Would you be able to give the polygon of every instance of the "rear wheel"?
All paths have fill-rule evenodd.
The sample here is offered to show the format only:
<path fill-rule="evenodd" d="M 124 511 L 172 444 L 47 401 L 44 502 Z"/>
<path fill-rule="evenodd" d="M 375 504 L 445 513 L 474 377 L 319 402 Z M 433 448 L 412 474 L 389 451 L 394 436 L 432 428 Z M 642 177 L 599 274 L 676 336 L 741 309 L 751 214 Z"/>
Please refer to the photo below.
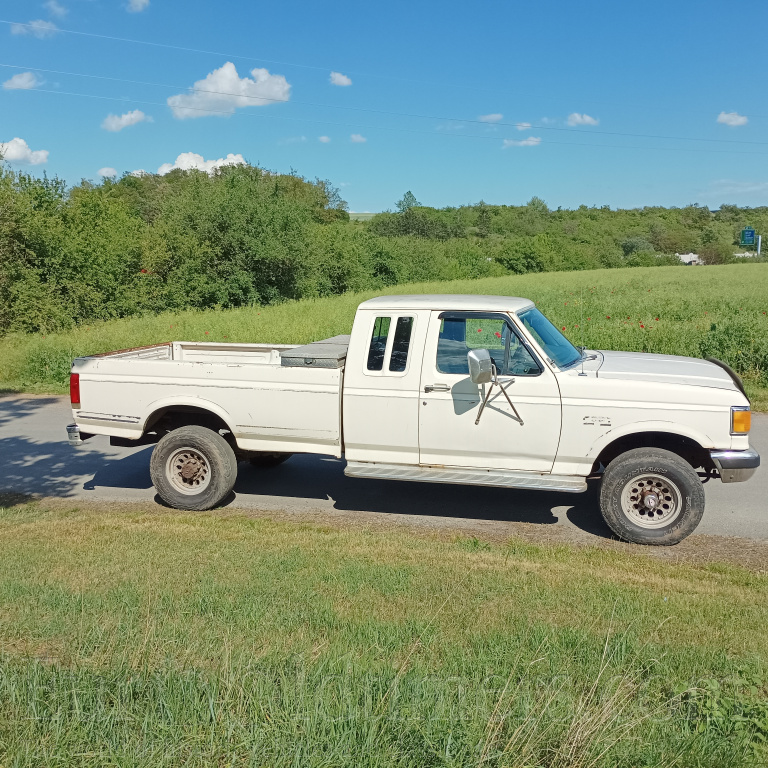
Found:
<path fill-rule="evenodd" d="M 189 426 L 174 430 L 163 437 L 156 446 L 151 457 L 150 470 L 153 483 L 162 500 L 176 509 L 203 511 L 210 509 L 221 503 L 231 492 L 237 477 L 237 461 L 232 447 L 221 435 L 209 429 L 197 426 Z"/>
<path fill-rule="evenodd" d="M 289 453 L 269 452 L 258 452 L 248 456 L 248 459 L 252 466 L 263 468 L 268 468 L 278 466 L 290 458 L 293 454 Z"/>
<path fill-rule="evenodd" d="M 671 545 L 677 544 L 693 532 L 703 517 L 705 502 L 704 490 L 698 475 L 690 464 L 676 454 L 662 449 L 640 448 L 620 455 L 609 464 L 603 476 L 600 492 L 600 507 L 604 519 L 616 536 L 638 544 Z"/>

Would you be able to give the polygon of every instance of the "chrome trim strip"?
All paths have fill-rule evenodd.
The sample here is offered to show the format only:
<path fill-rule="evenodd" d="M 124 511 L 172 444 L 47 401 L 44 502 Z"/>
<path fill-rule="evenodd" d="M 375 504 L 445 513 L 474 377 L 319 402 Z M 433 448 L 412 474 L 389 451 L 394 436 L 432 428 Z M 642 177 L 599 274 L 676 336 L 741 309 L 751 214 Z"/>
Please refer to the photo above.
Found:
<path fill-rule="evenodd" d="M 138 424 L 141 418 L 137 416 L 126 416 L 105 414 L 91 413 L 80 411 L 78 417 L 83 420 L 92 421 L 115 422 L 131 424 Z"/>

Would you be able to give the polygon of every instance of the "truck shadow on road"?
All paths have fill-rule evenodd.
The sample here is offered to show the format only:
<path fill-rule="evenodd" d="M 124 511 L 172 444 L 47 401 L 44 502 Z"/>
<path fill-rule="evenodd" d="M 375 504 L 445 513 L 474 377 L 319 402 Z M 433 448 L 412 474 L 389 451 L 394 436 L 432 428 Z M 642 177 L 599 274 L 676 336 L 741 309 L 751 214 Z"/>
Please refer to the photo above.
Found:
<path fill-rule="evenodd" d="M 271 469 L 258 469 L 242 462 L 234 494 L 227 504 L 268 508 L 293 508 L 289 500 L 306 500 L 304 506 L 353 512 L 359 511 L 390 515 L 438 517 L 554 525 L 565 515 L 578 528 L 599 536 L 610 536 L 599 514 L 596 495 L 593 488 L 583 494 L 519 491 L 507 489 L 358 479 L 344 477 L 342 461 L 320 456 L 297 455 L 281 466 Z M 119 491 L 133 491 L 127 496 L 135 498 L 152 487 L 149 471 L 150 446 L 131 450 L 110 448 L 105 438 L 96 438 L 79 448 L 71 448 L 65 438 L 66 410 L 63 415 L 60 398 L 3 397 L 0 403 L 0 489 L 14 492 L 68 498 L 121 499 Z M 51 424 L 61 420 L 61 440 L 50 440 Z M 27 427 L 26 416 L 38 416 L 39 433 Z"/>
<path fill-rule="evenodd" d="M 564 516 L 575 526 L 588 533 L 603 537 L 612 535 L 600 516 L 596 489 L 592 483 L 586 493 L 576 494 L 483 487 L 351 478 L 343 475 L 343 461 L 312 456 L 295 456 L 284 464 L 272 469 L 254 468 L 241 463 L 234 494 L 332 501 L 335 511 L 363 511 L 394 515 L 441 517 L 553 525 Z"/>
<path fill-rule="evenodd" d="M 149 450 L 145 449 L 124 457 L 111 456 L 90 448 L 72 449 L 66 441 L 58 442 L 39 441 L 24 437 L 0 437 L 0 463 L 2 467 L 0 474 L 0 488 L 17 492 L 47 496 L 70 497 L 77 495 L 78 490 L 96 491 L 100 487 L 135 489 L 148 489 L 152 487 L 148 468 Z M 83 476 L 94 478 L 83 483 Z"/>
<path fill-rule="evenodd" d="M 65 432 L 68 414 L 60 398 L 2 397 L 0 403 L 0 488 L 14 492 L 67 498 L 77 495 L 80 490 L 96 491 L 98 487 L 148 489 L 152 487 L 148 469 L 149 449 L 145 448 L 126 455 L 124 450 L 110 448 L 106 439 L 95 439 L 81 448 L 75 449 L 68 444 Z M 50 440 L 51 433 L 60 435 L 60 439 Z M 93 477 L 83 485 L 83 477 Z"/>
<path fill-rule="evenodd" d="M 352 512 L 361 511 L 392 515 L 439 517 L 553 525 L 564 515 L 578 528 L 598 536 L 610 536 L 599 515 L 596 494 L 592 488 L 583 494 L 572 494 L 478 487 L 347 478 L 343 473 L 344 462 L 313 456 L 296 456 L 279 467 L 265 470 L 241 462 L 235 490 L 227 505 L 251 506 L 255 500 L 260 507 L 291 507 L 289 500 L 315 501 L 318 507 Z M 115 499 L 121 496 L 107 489 L 141 491 L 153 488 L 149 472 L 150 445 L 126 455 L 108 455 L 101 440 L 73 450 L 66 441 L 44 442 L 24 437 L 0 437 L 0 461 L 3 467 L 0 489 L 46 496 Z"/>

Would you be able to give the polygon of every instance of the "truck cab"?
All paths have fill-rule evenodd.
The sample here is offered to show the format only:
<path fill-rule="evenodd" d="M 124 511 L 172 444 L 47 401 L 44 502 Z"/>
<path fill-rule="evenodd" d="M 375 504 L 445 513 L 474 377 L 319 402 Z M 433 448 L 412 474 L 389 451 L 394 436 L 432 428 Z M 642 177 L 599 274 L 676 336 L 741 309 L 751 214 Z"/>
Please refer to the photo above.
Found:
<path fill-rule="evenodd" d="M 600 508 L 607 523 L 619 537 L 640 543 L 675 544 L 693 531 L 704 513 L 703 478 L 734 482 L 748 480 L 760 464 L 759 455 L 749 447 L 750 405 L 738 378 L 725 364 L 693 358 L 575 348 L 528 299 L 501 296 L 405 295 L 376 297 L 359 305 L 351 334 L 303 346 L 175 343 L 74 361 L 75 423 L 69 428 L 74 443 L 91 434 L 109 434 L 113 440 L 158 442 L 151 461 L 152 478 L 163 500 L 175 507 L 204 510 L 220 503 L 232 491 L 240 459 L 262 466 L 283 462 L 294 453 L 322 453 L 346 459 L 345 474 L 356 477 L 582 492 L 591 476 L 601 483 Z"/>

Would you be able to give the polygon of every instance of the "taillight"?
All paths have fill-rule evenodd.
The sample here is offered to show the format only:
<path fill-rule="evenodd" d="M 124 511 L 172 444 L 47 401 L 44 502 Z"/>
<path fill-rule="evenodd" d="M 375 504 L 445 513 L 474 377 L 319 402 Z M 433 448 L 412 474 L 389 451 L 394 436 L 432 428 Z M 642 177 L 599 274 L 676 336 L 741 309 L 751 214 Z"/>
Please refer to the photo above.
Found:
<path fill-rule="evenodd" d="M 70 376 L 70 395 L 72 408 L 75 410 L 79 410 L 81 406 L 80 403 L 80 385 L 79 374 L 73 373 Z"/>

